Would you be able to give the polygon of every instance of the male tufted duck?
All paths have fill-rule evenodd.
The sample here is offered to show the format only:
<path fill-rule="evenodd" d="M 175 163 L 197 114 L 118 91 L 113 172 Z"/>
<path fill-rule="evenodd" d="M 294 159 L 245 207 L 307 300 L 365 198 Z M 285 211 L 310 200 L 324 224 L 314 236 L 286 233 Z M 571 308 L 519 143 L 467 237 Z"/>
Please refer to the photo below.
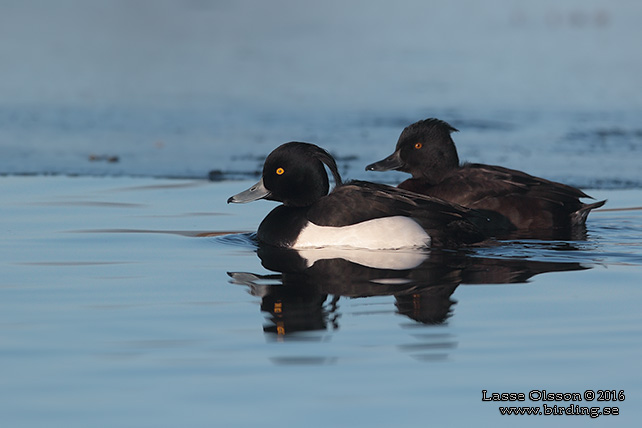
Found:
<path fill-rule="evenodd" d="M 290 142 L 282 145 L 269 154 L 265 161 L 261 180 L 247 190 L 229 198 L 228 203 L 243 203 L 261 199 L 273 200 L 283 203 L 268 214 L 258 227 L 257 238 L 262 244 L 296 249 L 333 246 L 354 247 L 376 249 L 393 249 L 413 247 L 452 246 L 477 242 L 485 239 L 473 222 L 485 221 L 474 211 L 430 197 L 389 186 L 361 181 L 353 181 L 343 184 L 335 161 L 330 154 L 316 145 L 300 142 Z M 329 181 L 324 165 L 328 167 L 334 178 L 335 188 L 328 195 Z"/>
<path fill-rule="evenodd" d="M 529 175 L 523 172 L 498 166 L 470 163 L 460 164 L 451 133 L 458 131 L 446 122 L 432 118 L 417 122 L 405 128 L 400 136 L 394 153 L 385 159 L 367 166 L 366 170 L 374 171 L 397 170 L 410 173 L 412 177 L 399 184 L 399 188 L 438 198 L 476 210 L 485 214 L 489 219 L 485 232 L 493 234 L 516 230 L 525 231 L 568 231 L 583 227 L 590 210 L 602 206 L 606 200 L 584 205 L 579 198 L 591 198 L 577 188 Z"/>

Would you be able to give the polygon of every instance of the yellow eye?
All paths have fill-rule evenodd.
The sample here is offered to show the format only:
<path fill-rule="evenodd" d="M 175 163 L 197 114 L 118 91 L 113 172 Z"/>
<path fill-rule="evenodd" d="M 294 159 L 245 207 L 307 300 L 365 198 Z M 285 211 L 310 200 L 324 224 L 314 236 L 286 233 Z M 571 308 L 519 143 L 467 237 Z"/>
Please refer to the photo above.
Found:
<path fill-rule="evenodd" d="M 285 173 L 284 169 L 279 167 L 279 168 L 276 169 L 276 173 L 277 175 L 281 175 Z"/>
<path fill-rule="evenodd" d="M 423 146 L 424 145 L 420 142 L 418 142 L 414 145 L 415 149 L 421 149 Z"/>

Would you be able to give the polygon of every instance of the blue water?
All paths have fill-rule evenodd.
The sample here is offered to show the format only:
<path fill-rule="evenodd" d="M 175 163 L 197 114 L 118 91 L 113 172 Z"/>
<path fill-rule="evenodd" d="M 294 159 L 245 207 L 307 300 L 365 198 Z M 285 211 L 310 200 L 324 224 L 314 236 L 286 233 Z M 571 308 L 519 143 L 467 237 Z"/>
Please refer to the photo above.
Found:
<path fill-rule="evenodd" d="M 0 380 L 0 413 L 4 427 L 336 426 L 587 426 L 637 426 L 640 419 L 642 340 L 642 172 L 640 168 L 642 95 L 637 89 L 642 68 L 638 50 L 642 9 L 636 2 L 577 1 L 522 4 L 506 0 L 435 2 L 149 1 L 0 2 Z M 509 240 L 452 252 L 344 252 L 338 259 L 326 252 L 274 254 L 257 247 L 252 233 L 275 204 L 226 205 L 226 199 L 253 184 L 268 152 L 289 140 L 312 141 L 332 151 L 344 176 L 396 184 L 404 174 L 364 172 L 364 166 L 391 153 L 402 127 L 431 115 L 448 121 L 461 131 L 454 135 L 462 160 L 500 164 L 577 186 L 608 205 L 590 215 L 586 236 L 570 241 Z M 482 390 L 530 394 L 530 390 L 569 394 L 612 389 L 625 401 L 517 402 L 516 406 L 616 406 L 618 416 L 501 416 L 498 403 L 482 401 Z"/>
<path fill-rule="evenodd" d="M 468 0 L 427 2 L 414 0 L 393 4 L 383 1 L 346 2 L 335 0 L 314 3 L 285 0 L 231 2 L 199 0 L 101 3 L 67 0 L 62 3 L 0 1 L 2 76 L 0 83 L 0 173 L 40 173 L 205 178 L 211 170 L 218 179 L 253 177 L 267 154 L 279 143 L 294 140 L 316 142 L 337 156 L 343 172 L 353 178 L 365 178 L 364 166 L 389 154 L 403 127 L 422 118 L 436 117 L 449 121 L 461 131 L 455 137 L 463 160 L 502 164 L 583 187 L 640 187 L 640 167 L 642 95 L 638 90 L 642 61 L 635 55 L 641 35 L 642 8 L 637 3 L 575 0 L 563 4 L 550 0 L 525 5 L 506 0 L 494 0 L 481 5 Z M 383 180 L 398 180 L 397 176 L 381 176 Z"/>
<path fill-rule="evenodd" d="M 481 402 L 483 388 L 491 392 L 581 392 L 606 388 L 625 391 L 625 402 L 609 403 L 620 408 L 617 424 L 631 424 L 641 416 L 637 400 L 642 389 L 639 374 L 641 322 L 642 211 L 595 212 L 590 218 L 587 241 L 554 242 L 514 241 L 453 254 L 419 253 L 422 263 L 412 270 L 382 271 L 337 260 L 302 275 L 283 273 L 263 266 L 250 234 L 273 203 L 227 206 L 226 197 L 251 183 L 115 178 L 5 177 L 0 182 L 6 202 L 0 209 L 3 224 L 0 317 L 3 386 L 0 390 L 3 418 L 12 426 L 177 426 L 279 424 L 405 426 L 428 421 L 435 425 L 474 423 L 480 419 L 498 425 L 513 425 L 516 417 L 500 416 L 497 403 Z M 641 198 L 640 190 L 595 191 L 595 197 L 609 197 L 614 205 Z M 585 426 L 588 416 L 564 416 L 564 425 Z M 542 418 L 520 416 L 520 425 L 541 424 Z"/>

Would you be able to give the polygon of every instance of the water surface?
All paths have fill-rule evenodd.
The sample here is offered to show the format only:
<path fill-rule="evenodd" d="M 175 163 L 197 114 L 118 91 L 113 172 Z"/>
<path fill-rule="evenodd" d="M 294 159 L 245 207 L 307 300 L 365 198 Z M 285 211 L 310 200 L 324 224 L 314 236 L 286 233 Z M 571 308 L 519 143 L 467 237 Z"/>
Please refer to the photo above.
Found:
<path fill-rule="evenodd" d="M 322 2 L 185 0 L 88 2 L 79 0 L 0 2 L 0 412 L 4 427 L 340 426 L 542 426 L 637 426 L 641 417 L 642 200 L 640 55 L 642 7 L 635 2 L 580 1 L 523 3 L 506 0 Z M 252 233 L 274 204 L 263 201 L 239 207 L 224 202 L 256 180 L 266 154 L 286 140 L 315 142 L 333 152 L 344 177 L 396 184 L 406 177 L 400 173 L 365 173 L 364 166 L 390 154 L 403 127 L 430 116 L 445 119 L 461 131 L 454 136 L 462 160 L 499 164 L 580 187 L 608 205 L 590 215 L 586 236 L 573 240 L 545 241 L 520 238 L 452 252 L 342 252 L 273 253 L 257 247 Z M 482 391 L 503 393 L 613 391 L 625 401 L 572 404 L 620 407 L 616 416 L 500 416 L 499 404 L 482 401 Z M 519 405 L 557 404 L 527 400 Z"/>
<path fill-rule="evenodd" d="M 500 416 L 497 404 L 481 402 L 482 392 L 527 392 L 536 389 L 562 393 L 608 388 L 625 391 L 627 400 L 617 403 L 621 416 L 603 416 L 590 423 L 628 425 L 639 418 L 641 337 L 642 218 L 640 210 L 594 212 L 590 217 L 586 241 L 547 242 L 519 240 L 462 251 L 385 254 L 388 262 L 396 256 L 401 264 L 378 270 L 374 258 L 353 253 L 340 260 L 321 253 L 312 267 L 307 266 L 314 255 L 276 255 L 256 248 L 251 232 L 273 204 L 265 201 L 240 206 L 224 204 L 227 197 L 251 183 L 117 178 L 4 177 L 0 181 L 6 201 L 0 210 L 3 219 L 1 311 L 3 387 L 0 391 L 4 420 L 12 426 L 64 425 L 69 426 L 144 426 L 285 424 L 403 426 L 424 422 L 437 425 L 474 423 L 481 418 L 496 425 L 513 425 L 516 417 Z M 630 201 L 640 200 L 640 191 L 593 191 L 597 198 L 609 197 L 610 206 L 625 208 Z M 564 416 L 564 425 L 585 426 L 588 416 Z M 519 424 L 535 426 L 554 417 L 520 417 Z"/>

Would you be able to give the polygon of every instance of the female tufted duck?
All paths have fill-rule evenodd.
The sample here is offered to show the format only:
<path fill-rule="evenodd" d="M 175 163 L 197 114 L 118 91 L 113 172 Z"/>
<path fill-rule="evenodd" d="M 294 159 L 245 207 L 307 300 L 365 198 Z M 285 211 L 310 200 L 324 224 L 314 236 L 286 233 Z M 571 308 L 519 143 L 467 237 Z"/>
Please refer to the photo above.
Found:
<path fill-rule="evenodd" d="M 376 171 L 397 170 L 413 174 L 411 178 L 399 184 L 399 188 L 438 198 L 476 210 L 485 214 L 490 220 L 485 231 L 494 234 L 515 230 L 526 231 L 569 231 L 583 227 L 590 210 L 602 206 L 606 200 L 584 205 L 579 198 L 591 198 L 577 188 L 529 175 L 523 172 L 498 166 L 470 163 L 460 164 L 451 133 L 458 131 L 444 121 L 432 118 L 417 122 L 405 128 L 400 136 L 394 153 L 385 159 L 367 166 L 366 170 Z"/>
<path fill-rule="evenodd" d="M 353 181 L 343 184 L 334 160 L 328 152 L 313 144 L 298 142 L 290 142 L 282 145 L 269 154 L 265 161 L 261 180 L 247 190 L 229 198 L 228 203 L 243 203 L 261 199 L 283 202 L 268 214 L 258 227 L 257 238 L 262 243 L 278 247 L 303 248 L 337 246 L 379 249 L 394 249 L 411 247 L 454 246 L 482 241 L 484 237 L 474 223 L 478 221 L 485 221 L 474 211 L 430 197 L 389 186 L 361 181 Z M 328 167 L 337 186 L 328 194 L 329 182 L 324 164 Z"/>

